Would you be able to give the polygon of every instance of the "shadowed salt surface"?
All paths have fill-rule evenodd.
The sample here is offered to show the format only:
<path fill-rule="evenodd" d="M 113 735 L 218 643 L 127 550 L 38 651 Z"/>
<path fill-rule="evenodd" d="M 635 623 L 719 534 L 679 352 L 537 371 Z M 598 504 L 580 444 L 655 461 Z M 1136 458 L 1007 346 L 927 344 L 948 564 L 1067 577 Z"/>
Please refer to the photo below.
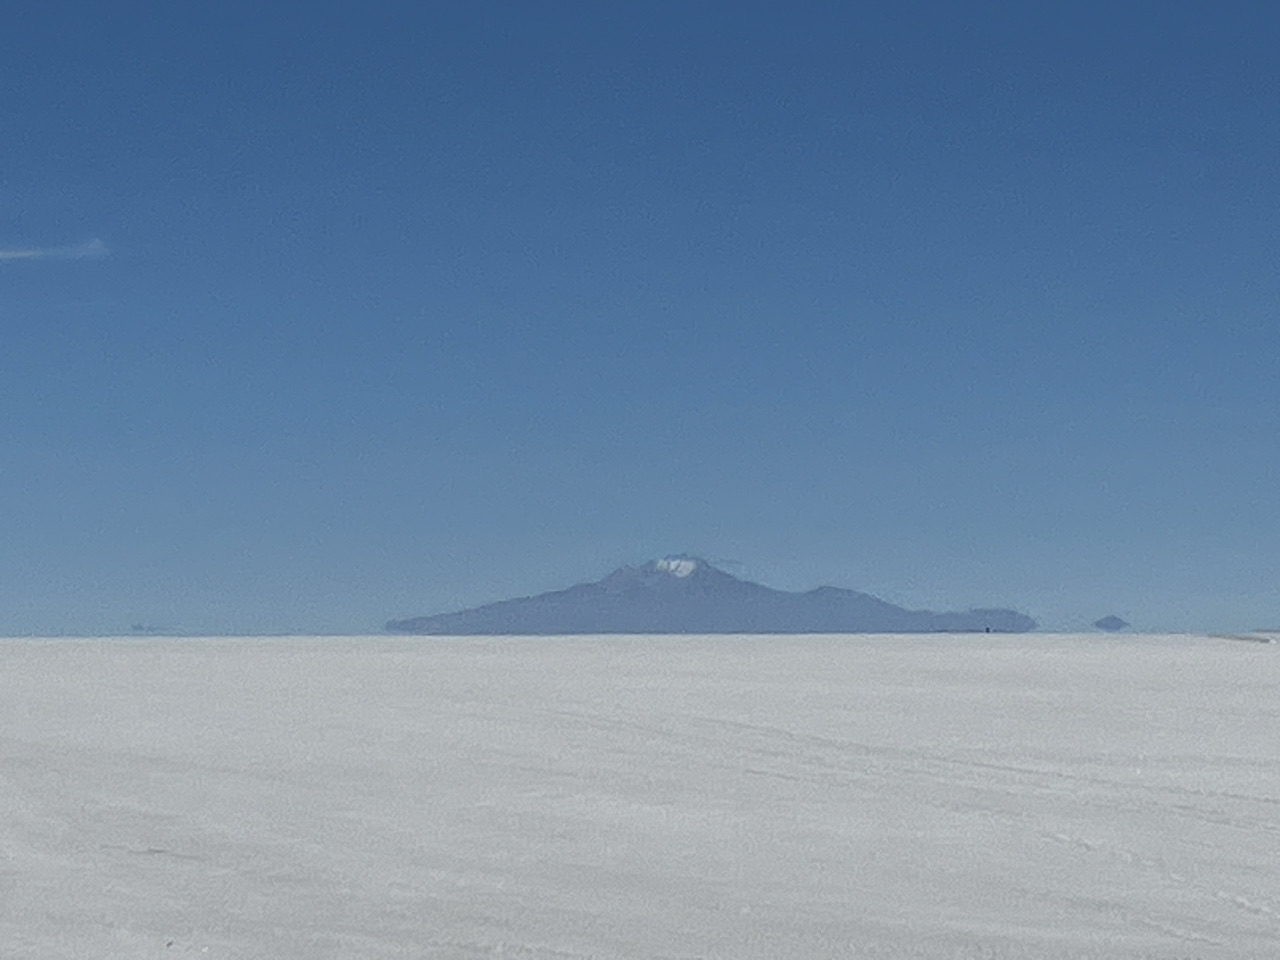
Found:
<path fill-rule="evenodd" d="M 572 958 L 1195 958 L 1280 956 L 1280 646 L 1183 637 L 858 637 L 843 638 L 295 639 L 0 641 L 0 955 L 6 958 Z"/>

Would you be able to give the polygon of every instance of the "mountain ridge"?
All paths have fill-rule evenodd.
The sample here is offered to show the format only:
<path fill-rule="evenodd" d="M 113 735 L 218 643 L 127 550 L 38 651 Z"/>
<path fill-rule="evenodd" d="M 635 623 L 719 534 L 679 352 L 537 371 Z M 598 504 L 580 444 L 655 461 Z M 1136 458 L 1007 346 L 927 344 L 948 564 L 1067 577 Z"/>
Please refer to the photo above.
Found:
<path fill-rule="evenodd" d="M 459 611 L 388 621 L 385 628 L 388 633 L 431 635 L 728 634 L 919 633 L 962 632 L 1027 632 L 1036 628 L 1035 620 L 1017 611 L 1000 608 L 945 612 L 906 609 L 871 595 L 828 585 L 801 592 L 783 591 L 736 577 L 694 556 L 676 555 L 638 565 L 618 568 L 601 579 L 535 595 L 502 600 Z"/>

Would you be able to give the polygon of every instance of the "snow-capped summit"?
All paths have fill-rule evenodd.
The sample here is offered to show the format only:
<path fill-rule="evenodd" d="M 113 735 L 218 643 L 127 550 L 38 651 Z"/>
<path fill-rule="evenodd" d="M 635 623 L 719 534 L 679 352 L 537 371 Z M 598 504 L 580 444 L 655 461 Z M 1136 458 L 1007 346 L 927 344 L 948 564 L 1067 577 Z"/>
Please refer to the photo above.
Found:
<path fill-rule="evenodd" d="M 679 578 L 684 578 L 695 572 L 699 565 L 697 560 L 689 557 L 681 556 L 670 556 L 656 562 L 656 568 Z"/>
<path fill-rule="evenodd" d="M 1035 629 L 1035 620 L 1013 610 L 977 609 L 964 612 L 938 613 L 905 609 L 863 593 L 828 586 L 801 593 L 778 590 L 737 578 L 696 557 L 675 555 L 641 565 L 621 568 L 599 580 L 540 595 L 502 601 L 462 611 L 388 622 L 390 632 L 435 635 L 675 634 L 929 633 L 933 632 L 1022 632 Z"/>

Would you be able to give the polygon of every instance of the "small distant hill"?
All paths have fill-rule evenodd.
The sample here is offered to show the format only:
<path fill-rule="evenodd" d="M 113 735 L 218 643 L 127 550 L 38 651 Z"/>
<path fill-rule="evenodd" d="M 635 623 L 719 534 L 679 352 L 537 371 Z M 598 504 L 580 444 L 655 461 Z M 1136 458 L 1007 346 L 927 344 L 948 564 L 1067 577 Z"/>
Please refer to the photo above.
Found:
<path fill-rule="evenodd" d="M 826 586 L 805 592 L 783 591 L 737 578 L 697 557 L 675 556 L 637 566 L 622 567 L 600 580 L 534 596 L 506 600 L 460 611 L 391 621 L 385 625 L 388 632 L 428 635 L 710 634 L 907 633 L 969 632 L 1017 633 L 1036 629 L 1034 619 L 1009 609 L 977 609 L 961 612 L 912 611 L 861 592 Z"/>
<path fill-rule="evenodd" d="M 1109 632 L 1118 632 L 1129 628 L 1130 624 L 1126 621 L 1115 615 L 1109 615 L 1094 622 L 1093 626 L 1098 629 Z"/>

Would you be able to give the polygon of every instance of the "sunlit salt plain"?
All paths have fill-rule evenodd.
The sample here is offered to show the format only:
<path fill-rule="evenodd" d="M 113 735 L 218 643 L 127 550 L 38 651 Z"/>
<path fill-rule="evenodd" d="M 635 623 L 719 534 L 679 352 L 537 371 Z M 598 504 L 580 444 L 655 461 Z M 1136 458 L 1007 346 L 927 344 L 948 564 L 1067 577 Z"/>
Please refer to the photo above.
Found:
<path fill-rule="evenodd" d="M 1280 957 L 1280 646 L 1191 637 L 1031 637 L 349 638 L 0 641 L 0 956 L 7 958 L 546 958 L 879 958 Z"/>

